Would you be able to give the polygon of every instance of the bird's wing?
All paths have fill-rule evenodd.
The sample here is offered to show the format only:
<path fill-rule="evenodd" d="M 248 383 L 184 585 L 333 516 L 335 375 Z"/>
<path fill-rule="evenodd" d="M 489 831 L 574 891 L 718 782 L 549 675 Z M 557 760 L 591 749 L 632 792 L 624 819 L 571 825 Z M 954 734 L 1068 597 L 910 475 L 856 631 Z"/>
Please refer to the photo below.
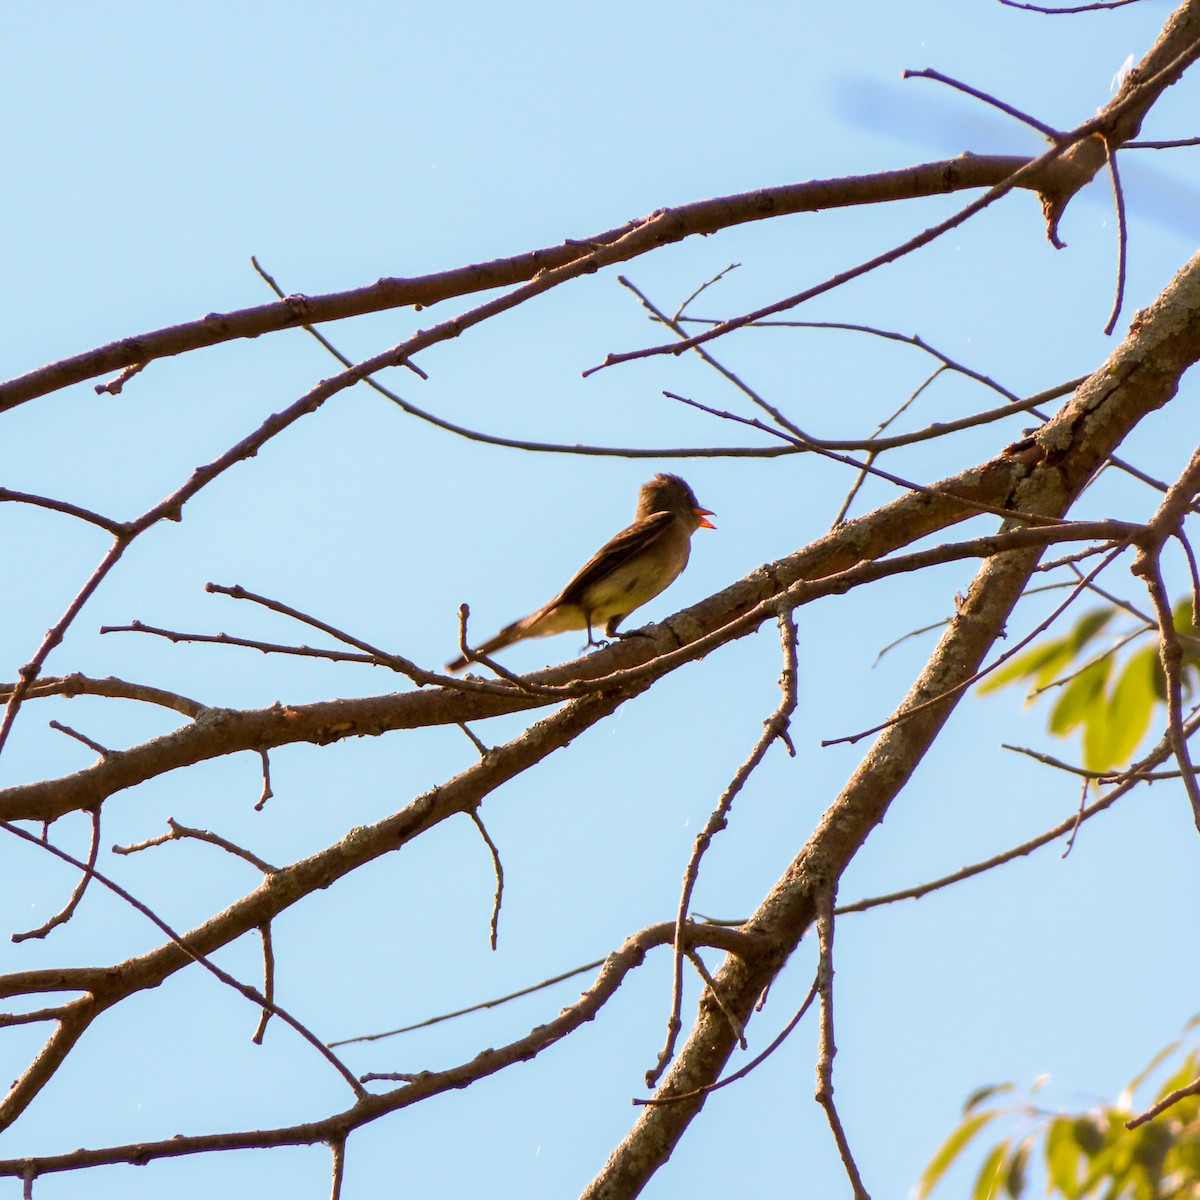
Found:
<path fill-rule="evenodd" d="M 616 535 L 591 557 L 568 583 L 557 597 L 545 606 L 546 610 L 562 604 L 577 604 L 587 589 L 594 583 L 655 543 L 671 525 L 674 516 L 667 512 L 657 512 L 639 520 Z"/>

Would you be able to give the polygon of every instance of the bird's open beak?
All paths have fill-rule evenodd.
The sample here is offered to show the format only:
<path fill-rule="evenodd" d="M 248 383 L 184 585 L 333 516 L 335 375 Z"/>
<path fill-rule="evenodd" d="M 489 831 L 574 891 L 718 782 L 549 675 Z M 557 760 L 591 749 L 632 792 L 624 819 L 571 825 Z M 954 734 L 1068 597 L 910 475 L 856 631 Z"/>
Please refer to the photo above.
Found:
<path fill-rule="evenodd" d="M 712 529 L 716 529 L 716 526 L 706 518 L 715 514 L 710 510 L 697 507 L 695 510 L 696 515 L 700 518 L 699 523 L 699 527 Z"/>

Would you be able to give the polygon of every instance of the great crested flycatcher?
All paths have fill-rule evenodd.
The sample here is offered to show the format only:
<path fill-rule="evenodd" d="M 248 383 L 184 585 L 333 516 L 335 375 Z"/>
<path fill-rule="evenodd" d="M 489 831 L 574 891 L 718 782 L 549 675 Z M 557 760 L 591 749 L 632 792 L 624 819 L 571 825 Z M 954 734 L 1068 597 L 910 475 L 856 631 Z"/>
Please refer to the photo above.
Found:
<path fill-rule="evenodd" d="M 674 474 L 659 474 L 641 487 L 634 522 L 607 542 L 584 565 L 559 594 L 542 608 L 511 624 L 477 648 L 478 653 L 488 655 L 519 640 L 584 629 L 588 631 L 588 645 L 595 645 L 593 625 L 603 625 L 606 636 L 613 637 L 621 620 L 667 588 L 688 564 L 691 535 L 699 528 L 716 528 L 708 519 L 712 512 L 700 506 L 687 482 Z M 468 666 L 468 658 L 460 657 L 447 665 L 448 671 L 459 671 Z"/>

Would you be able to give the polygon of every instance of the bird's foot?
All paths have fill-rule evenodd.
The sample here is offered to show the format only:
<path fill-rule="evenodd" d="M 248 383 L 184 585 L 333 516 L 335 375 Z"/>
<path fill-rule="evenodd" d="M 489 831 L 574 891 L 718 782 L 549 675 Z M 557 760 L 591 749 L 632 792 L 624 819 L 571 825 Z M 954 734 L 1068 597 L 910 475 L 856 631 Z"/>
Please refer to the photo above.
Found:
<path fill-rule="evenodd" d="M 627 639 L 644 638 L 649 638 L 653 636 L 644 628 L 634 630 L 615 633 L 616 640 L 622 641 Z"/>

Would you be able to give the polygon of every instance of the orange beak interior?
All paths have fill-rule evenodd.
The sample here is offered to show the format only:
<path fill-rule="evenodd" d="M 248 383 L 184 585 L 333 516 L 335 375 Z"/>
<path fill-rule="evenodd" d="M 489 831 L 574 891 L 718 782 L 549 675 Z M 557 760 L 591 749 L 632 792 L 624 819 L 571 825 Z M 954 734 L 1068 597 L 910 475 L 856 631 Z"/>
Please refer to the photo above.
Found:
<path fill-rule="evenodd" d="M 716 529 L 716 526 L 706 518 L 715 514 L 710 510 L 697 507 L 695 510 L 696 515 L 700 517 L 699 527 L 711 529 Z"/>

